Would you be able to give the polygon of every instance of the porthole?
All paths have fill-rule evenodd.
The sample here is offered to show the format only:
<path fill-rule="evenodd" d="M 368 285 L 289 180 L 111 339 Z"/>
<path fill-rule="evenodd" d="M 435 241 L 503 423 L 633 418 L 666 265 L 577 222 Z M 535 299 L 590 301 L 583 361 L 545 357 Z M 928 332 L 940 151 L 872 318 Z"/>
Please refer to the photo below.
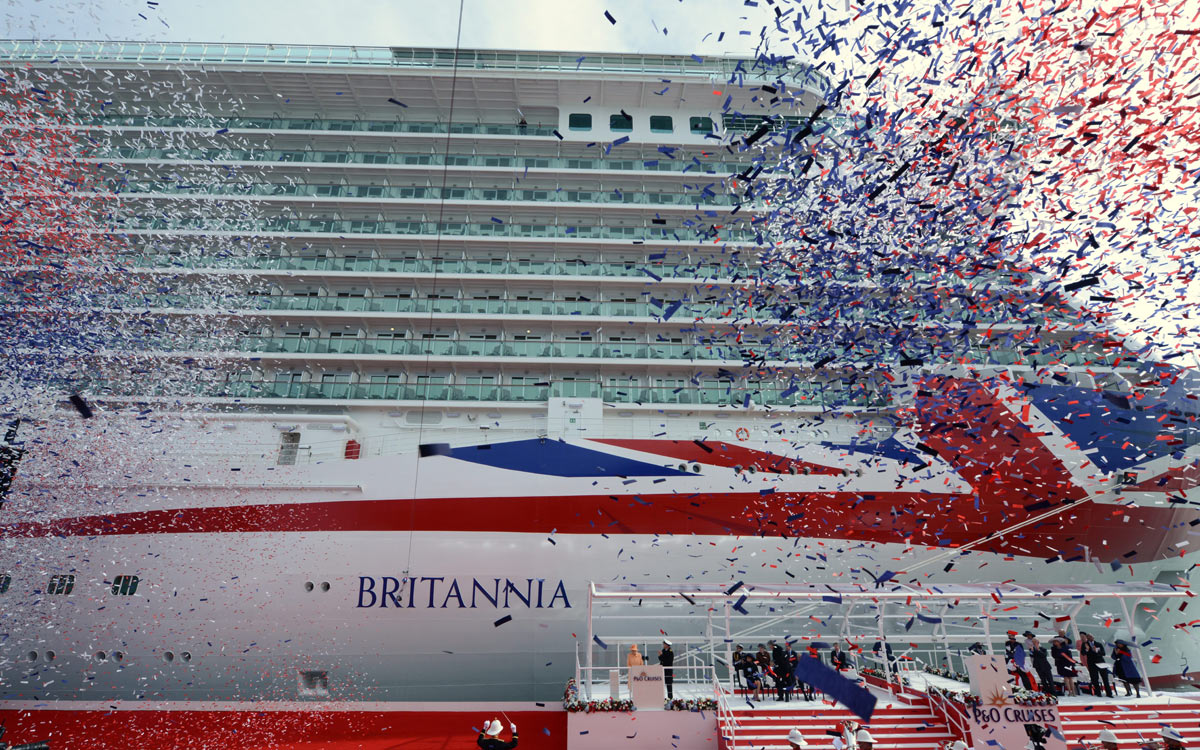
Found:
<path fill-rule="evenodd" d="M 304 585 L 305 592 L 312 592 L 314 588 L 314 583 L 310 581 L 306 581 Z"/>
<path fill-rule="evenodd" d="M 183 662 L 190 662 L 192 657 L 190 652 L 185 651 L 180 653 L 180 657 Z"/>
<path fill-rule="evenodd" d="M 692 469 L 694 473 L 699 473 L 701 472 L 701 468 L 699 464 L 693 464 Z"/>
<path fill-rule="evenodd" d="M 45 651 L 45 657 L 47 661 L 53 661 L 56 657 L 56 653 L 52 650 Z"/>
<path fill-rule="evenodd" d="M 119 662 L 123 661 L 124 657 L 124 653 L 120 651 L 114 651 L 112 655 L 115 661 Z"/>
<path fill-rule="evenodd" d="M 330 590 L 330 583 L 328 582 L 322 582 L 320 586 L 322 592 L 326 592 Z"/>
<path fill-rule="evenodd" d="M 107 656 L 106 652 L 102 651 L 97 651 L 94 656 L 97 661 L 103 662 L 107 660 Z"/>
<path fill-rule="evenodd" d="M 174 658 L 174 653 L 170 651 L 163 652 L 163 660 L 166 662 L 173 662 Z"/>
<path fill-rule="evenodd" d="M 38 660 L 38 652 L 34 651 L 30 651 L 28 654 L 28 660 L 32 662 Z"/>

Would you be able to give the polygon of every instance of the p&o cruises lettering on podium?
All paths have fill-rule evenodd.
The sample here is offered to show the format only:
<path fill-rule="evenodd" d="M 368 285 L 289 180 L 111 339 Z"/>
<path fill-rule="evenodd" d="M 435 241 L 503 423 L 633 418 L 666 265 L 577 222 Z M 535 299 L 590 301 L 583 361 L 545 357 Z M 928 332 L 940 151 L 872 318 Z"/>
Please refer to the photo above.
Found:
<path fill-rule="evenodd" d="M 632 678 L 635 682 L 653 682 L 655 681 L 662 682 L 664 677 L 660 675 L 651 675 L 644 671 L 632 676 Z"/>
<path fill-rule="evenodd" d="M 478 608 L 507 609 L 515 607 L 534 608 L 571 608 L 564 583 L 560 578 L 556 583 L 543 579 L 472 578 L 460 580 L 454 577 L 430 576 L 397 577 L 389 576 L 359 576 L 359 590 L 356 608 L 390 608 L 403 609 L 424 608 L 428 609 L 443 608 L 474 609 Z"/>

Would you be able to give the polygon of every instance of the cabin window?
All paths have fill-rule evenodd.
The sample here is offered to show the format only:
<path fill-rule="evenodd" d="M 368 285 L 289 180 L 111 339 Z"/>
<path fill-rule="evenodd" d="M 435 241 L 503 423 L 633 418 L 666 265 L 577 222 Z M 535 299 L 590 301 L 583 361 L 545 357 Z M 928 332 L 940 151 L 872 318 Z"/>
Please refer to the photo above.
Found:
<path fill-rule="evenodd" d="M 135 594 L 140 580 L 138 576 L 134 575 L 120 575 L 115 577 L 112 584 L 111 590 L 114 595 L 125 596 L 131 596 Z"/>
<path fill-rule="evenodd" d="M 624 113 L 610 115 L 610 130 L 617 132 L 631 132 L 633 128 L 633 118 L 629 115 Z"/>
<path fill-rule="evenodd" d="M 72 574 L 51 575 L 49 581 L 46 593 L 50 595 L 67 595 L 72 594 L 75 576 Z"/>
<path fill-rule="evenodd" d="M 671 116 L 661 115 L 650 116 L 650 128 L 652 133 L 669 133 L 673 132 L 673 120 Z"/>
<path fill-rule="evenodd" d="M 592 114 L 576 113 L 568 116 L 568 126 L 571 131 L 589 131 L 592 127 Z"/>

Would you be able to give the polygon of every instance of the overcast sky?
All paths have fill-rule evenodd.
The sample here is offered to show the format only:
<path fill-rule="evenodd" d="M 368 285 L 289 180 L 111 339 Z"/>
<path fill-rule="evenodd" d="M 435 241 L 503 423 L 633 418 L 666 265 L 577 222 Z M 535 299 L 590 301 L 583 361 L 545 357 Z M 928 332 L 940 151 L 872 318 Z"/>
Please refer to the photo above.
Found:
<path fill-rule="evenodd" d="M 459 0 L 177 0 L 9 0 L 4 11 L 2 35 L 6 38 L 203 41 L 382 46 L 455 46 Z M 773 22 L 764 2 L 749 8 L 738 0 L 464 0 L 462 43 L 464 47 L 659 53 L 744 54 L 752 51 L 763 25 Z M 614 26 L 604 16 L 606 9 L 618 21 Z"/>

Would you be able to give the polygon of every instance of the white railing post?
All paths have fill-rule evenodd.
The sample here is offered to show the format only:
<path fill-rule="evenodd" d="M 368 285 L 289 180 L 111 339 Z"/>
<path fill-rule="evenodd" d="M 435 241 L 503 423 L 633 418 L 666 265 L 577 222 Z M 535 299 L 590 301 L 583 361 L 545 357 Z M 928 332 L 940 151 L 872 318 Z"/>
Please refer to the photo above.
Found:
<path fill-rule="evenodd" d="M 592 698 L 592 683 L 594 679 L 593 661 L 594 644 L 593 613 L 594 587 L 593 583 L 589 581 L 588 586 L 588 602 L 587 613 L 588 623 L 587 640 L 586 644 L 587 652 L 586 664 L 587 668 L 587 679 L 585 685 L 586 698 L 590 701 Z"/>

